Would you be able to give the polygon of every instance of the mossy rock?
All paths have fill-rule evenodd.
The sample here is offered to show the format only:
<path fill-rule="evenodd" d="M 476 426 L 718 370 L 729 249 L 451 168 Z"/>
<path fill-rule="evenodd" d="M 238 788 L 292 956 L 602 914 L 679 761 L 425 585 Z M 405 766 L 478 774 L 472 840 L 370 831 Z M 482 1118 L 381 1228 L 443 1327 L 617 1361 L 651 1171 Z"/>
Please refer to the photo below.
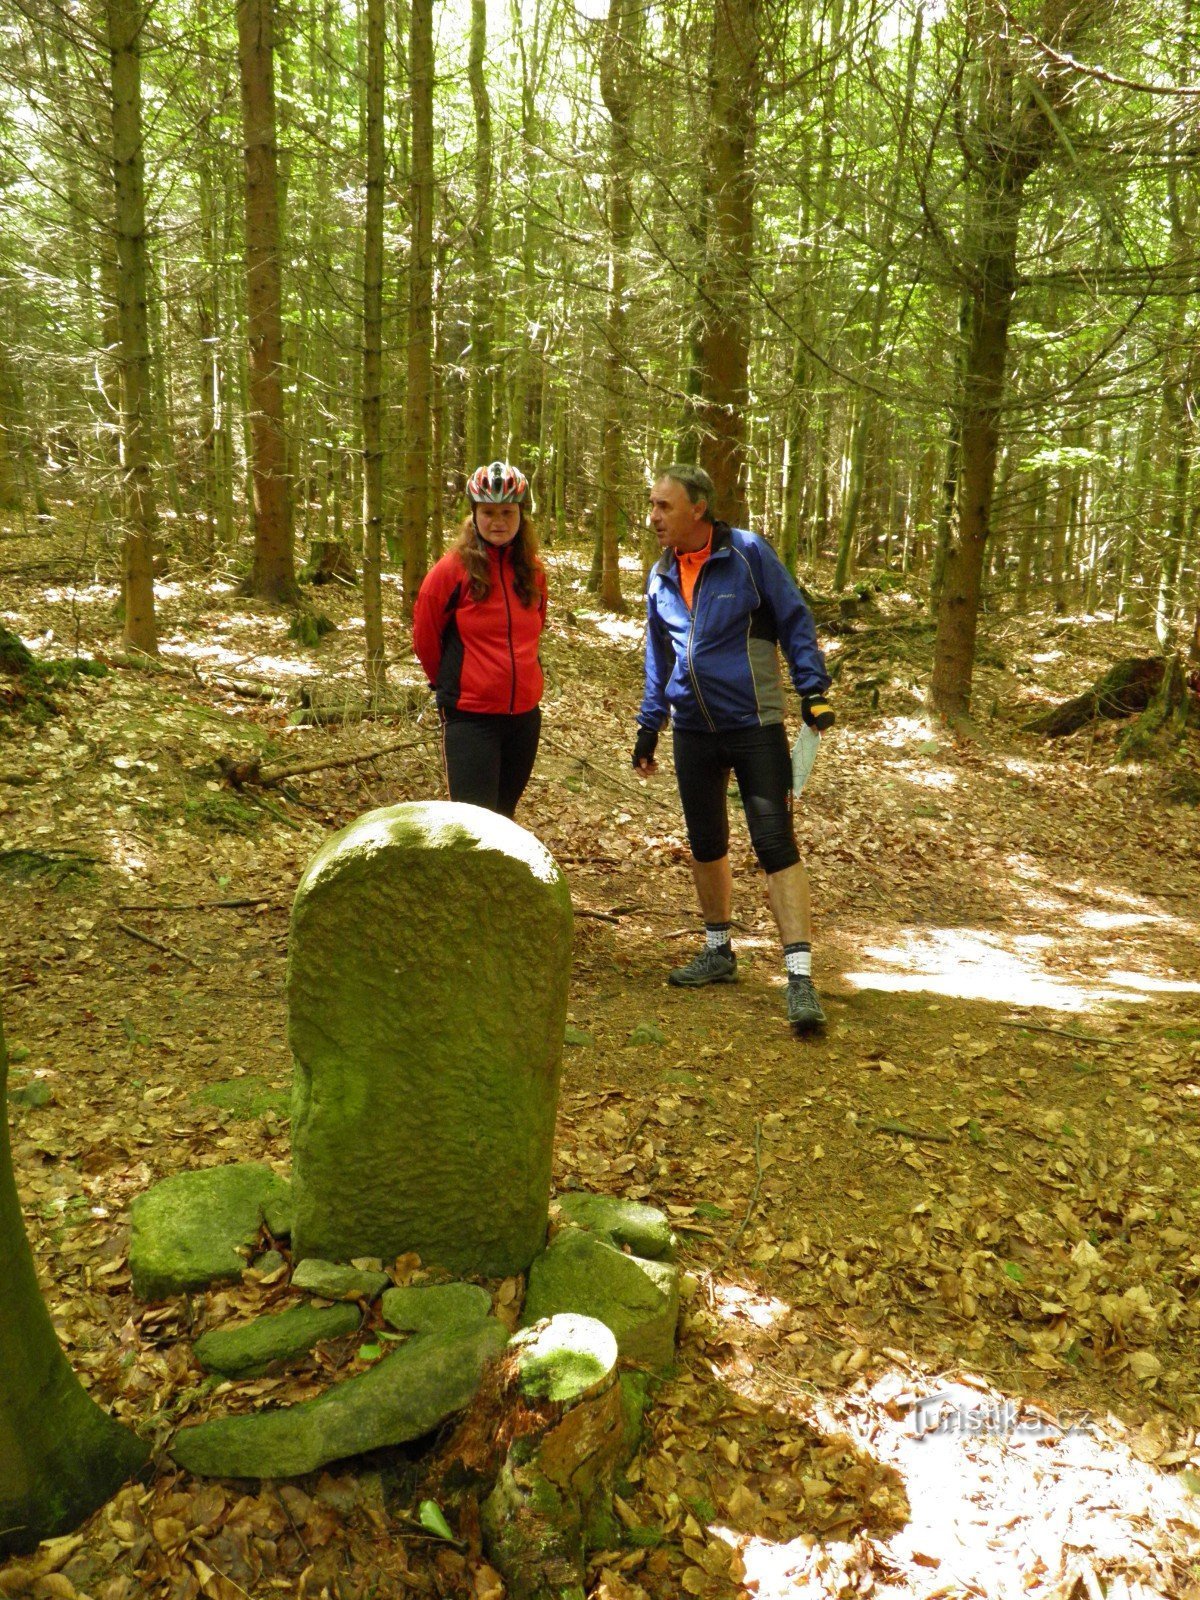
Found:
<path fill-rule="evenodd" d="M 569 1191 L 557 1196 L 556 1204 L 563 1216 L 577 1227 L 646 1259 L 673 1259 L 676 1253 L 677 1241 L 665 1214 L 657 1208 L 637 1202 L 576 1191 Z"/>
<path fill-rule="evenodd" d="M 395 1331 L 411 1333 L 456 1333 L 474 1327 L 491 1315 L 491 1298 L 481 1286 L 464 1283 L 444 1284 L 411 1285 L 390 1289 L 384 1293 L 380 1306 L 384 1320 Z"/>
<path fill-rule="evenodd" d="M 211 1330 L 203 1335 L 194 1346 L 194 1357 L 205 1370 L 233 1378 L 255 1376 L 266 1372 L 272 1365 L 294 1359 L 310 1350 L 317 1343 L 356 1331 L 362 1322 L 358 1306 L 351 1304 L 336 1304 L 325 1308 L 303 1305 L 291 1307 L 279 1313 L 263 1316 L 236 1327 Z"/>
<path fill-rule="evenodd" d="M 678 1269 L 671 1264 L 634 1257 L 579 1229 L 568 1228 L 558 1233 L 531 1267 L 522 1320 L 523 1327 L 567 1311 L 600 1320 L 615 1334 L 622 1357 L 660 1372 L 672 1367 L 679 1299 Z"/>
<path fill-rule="evenodd" d="M 312 1472 L 332 1461 L 420 1438 L 466 1407 L 476 1392 L 486 1365 L 504 1349 L 508 1335 L 500 1323 L 492 1318 L 469 1331 L 448 1338 L 423 1334 L 400 1346 L 364 1373 L 341 1382 L 315 1399 L 290 1406 L 211 1421 L 182 1429 L 174 1439 L 170 1452 L 177 1463 L 197 1475 L 225 1478 L 284 1478 Z"/>
<path fill-rule="evenodd" d="M 177 1173 L 135 1199 L 131 1208 L 132 1233 L 129 1258 L 135 1297 L 149 1301 L 240 1277 L 264 1221 L 264 1208 L 286 1201 L 289 1185 L 268 1167 L 254 1162 Z"/>
<path fill-rule="evenodd" d="M 336 1301 L 362 1300 L 373 1301 L 385 1290 L 390 1281 L 385 1272 L 365 1270 L 316 1258 L 307 1258 L 296 1264 L 291 1281 L 293 1287 L 323 1298 Z"/>

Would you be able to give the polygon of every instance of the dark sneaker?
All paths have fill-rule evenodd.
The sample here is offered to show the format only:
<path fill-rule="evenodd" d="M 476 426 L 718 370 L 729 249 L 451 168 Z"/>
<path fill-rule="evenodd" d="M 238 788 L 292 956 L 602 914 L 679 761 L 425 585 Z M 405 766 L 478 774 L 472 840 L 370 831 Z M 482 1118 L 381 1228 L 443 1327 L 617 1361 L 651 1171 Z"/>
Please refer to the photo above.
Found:
<path fill-rule="evenodd" d="M 820 1029 L 825 1025 L 826 1019 L 811 978 L 805 975 L 789 975 L 787 989 L 787 1012 L 788 1020 L 798 1032 L 805 1033 Z"/>
<path fill-rule="evenodd" d="M 701 987 L 715 983 L 728 983 L 736 981 L 736 956 L 728 946 L 723 949 L 705 948 L 691 961 L 684 966 L 670 971 L 668 975 L 668 982 L 674 986 Z"/>

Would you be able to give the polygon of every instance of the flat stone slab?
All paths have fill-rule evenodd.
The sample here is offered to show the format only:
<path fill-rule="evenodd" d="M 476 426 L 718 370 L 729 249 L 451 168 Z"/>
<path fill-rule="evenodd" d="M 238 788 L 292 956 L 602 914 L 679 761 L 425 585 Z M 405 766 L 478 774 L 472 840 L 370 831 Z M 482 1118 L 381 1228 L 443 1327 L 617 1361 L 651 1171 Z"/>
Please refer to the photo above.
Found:
<path fill-rule="evenodd" d="M 261 1375 L 275 1363 L 293 1359 L 305 1353 L 321 1340 L 335 1338 L 357 1330 L 362 1320 L 358 1305 L 338 1304 L 329 1307 L 295 1306 L 276 1314 L 265 1315 L 237 1327 L 211 1330 L 198 1339 L 194 1347 L 194 1354 L 199 1364 L 207 1370 L 233 1378 Z"/>
<path fill-rule="evenodd" d="M 556 1202 L 563 1216 L 577 1227 L 646 1259 L 675 1259 L 677 1241 L 666 1215 L 657 1208 L 633 1201 L 573 1191 L 558 1195 Z"/>
<path fill-rule="evenodd" d="M 603 1322 L 616 1336 L 621 1357 L 662 1372 L 673 1364 L 679 1299 L 678 1269 L 672 1264 L 635 1257 L 580 1229 L 569 1227 L 559 1232 L 531 1267 L 521 1326 L 568 1311 Z"/>
<path fill-rule="evenodd" d="M 383 1318 L 395 1331 L 415 1333 L 458 1333 L 476 1326 L 490 1315 L 491 1298 L 481 1286 L 464 1283 L 438 1285 L 413 1285 L 390 1289 L 384 1293 L 381 1304 Z"/>
<path fill-rule="evenodd" d="M 461 1276 L 501 1277 L 525 1270 L 545 1241 L 553 1142 L 569 979 L 572 915 L 568 882 L 540 841 L 515 822 L 479 807 L 447 802 L 412 802 L 371 811 L 331 838 L 311 861 L 297 889 L 291 923 L 287 983 L 290 1040 L 296 1065 L 292 1123 L 294 1256 L 344 1260 L 369 1253 L 388 1261 L 407 1251 Z"/>
<path fill-rule="evenodd" d="M 373 1301 L 386 1289 L 391 1280 L 384 1272 L 364 1271 L 350 1266 L 310 1257 L 298 1263 L 292 1272 L 291 1285 L 316 1296 L 335 1301 L 362 1300 Z"/>
<path fill-rule="evenodd" d="M 170 1454 L 179 1465 L 200 1476 L 228 1478 L 285 1478 L 310 1472 L 332 1461 L 419 1438 L 468 1405 L 478 1386 L 485 1367 L 507 1345 L 508 1333 L 498 1321 L 490 1319 L 469 1331 L 452 1336 L 417 1335 L 364 1373 L 336 1385 L 317 1398 L 294 1406 L 206 1422 L 179 1430 Z"/>
<path fill-rule="evenodd" d="M 266 1210 L 286 1206 L 289 1183 L 261 1163 L 244 1163 L 178 1173 L 162 1181 L 134 1200 L 131 1207 L 132 1236 L 129 1256 L 134 1296 L 143 1300 L 154 1300 L 239 1277 L 257 1240 Z"/>
<path fill-rule="evenodd" d="M 639 1256 L 627 1256 L 614 1245 L 574 1227 L 564 1227 L 531 1266 L 522 1319 L 522 1328 L 571 1309 L 583 1317 L 594 1317 L 614 1332 L 622 1357 L 657 1371 L 666 1371 L 675 1359 L 675 1325 L 678 1319 L 678 1268 L 666 1261 L 645 1261 Z"/>

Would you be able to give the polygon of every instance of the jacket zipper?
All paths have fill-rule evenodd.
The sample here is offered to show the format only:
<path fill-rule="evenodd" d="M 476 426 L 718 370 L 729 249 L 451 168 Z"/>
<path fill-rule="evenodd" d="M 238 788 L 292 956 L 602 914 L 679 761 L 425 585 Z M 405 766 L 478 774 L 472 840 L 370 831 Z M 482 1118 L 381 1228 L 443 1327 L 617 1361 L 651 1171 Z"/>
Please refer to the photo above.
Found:
<path fill-rule="evenodd" d="M 693 644 L 700 592 L 705 573 L 712 559 L 712 554 L 697 574 L 693 594 L 693 605 L 689 608 L 690 614 L 687 648 L 687 664 L 695 697 L 711 731 L 716 731 L 715 723 L 709 714 L 700 690 L 693 659 Z"/>
<path fill-rule="evenodd" d="M 502 548 L 499 553 L 499 561 L 501 585 L 505 603 L 511 674 L 510 715 L 514 713 L 517 674 L 512 626 L 512 615 L 507 586 L 505 582 L 505 552 Z"/>

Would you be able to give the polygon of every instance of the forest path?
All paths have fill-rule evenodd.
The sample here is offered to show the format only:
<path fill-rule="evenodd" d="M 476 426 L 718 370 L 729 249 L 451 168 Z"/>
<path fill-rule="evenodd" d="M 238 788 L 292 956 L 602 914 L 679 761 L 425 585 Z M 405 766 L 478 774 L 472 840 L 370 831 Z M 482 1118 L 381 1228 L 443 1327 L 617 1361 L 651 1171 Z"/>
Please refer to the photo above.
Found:
<path fill-rule="evenodd" d="M 666 740 L 660 776 L 643 783 L 628 768 L 638 677 L 636 620 L 609 622 L 583 609 L 554 619 L 543 751 L 520 815 L 564 865 L 578 913 L 555 1183 L 648 1199 L 671 1210 L 696 1287 L 685 1312 L 679 1375 L 656 1404 L 640 1478 L 625 1507 L 635 1543 L 597 1565 L 597 1595 L 839 1593 L 1086 1594 L 1089 1580 L 1183 1595 L 1198 1540 L 1195 1205 L 1200 1183 L 1195 1080 L 1200 1051 L 1200 816 L 1160 800 L 1156 773 L 1111 765 L 1115 729 L 1050 745 L 1012 731 L 1024 703 L 1077 685 L 1083 650 L 1028 683 L 981 672 L 981 699 L 1008 683 L 1011 700 L 977 745 L 949 741 L 921 719 L 901 661 L 872 712 L 846 676 L 835 699 L 842 721 L 825 744 L 796 821 L 813 882 L 815 974 L 831 1020 L 823 1038 L 796 1040 L 785 1025 L 779 949 L 733 802 L 739 984 L 693 993 L 664 982 L 700 938 Z M 6 876 L 5 1014 L 18 1091 L 41 1084 L 49 1103 L 14 1106 L 16 1159 L 41 1270 L 73 1358 L 107 1400 L 160 1435 L 202 1405 L 189 1360 L 188 1328 L 259 1307 L 282 1289 L 254 1282 L 186 1305 L 140 1308 L 129 1299 L 123 1220 L 133 1193 L 183 1165 L 287 1156 L 286 915 L 302 866 L 328 832 L 371 806 L 440 792 L 430 721 L 287 732 L 281 715 L 184 679 L 122 670 L 59 695 L 63 714 L 39 728 L 15 721 L 1 750 L 3 847 Z M 379 1544 L 378 1478 L 355 1463 L 283 1503 L 271 1487 L 247 1500 L 167 1473 L 90 1524 L 82 1552 L 129 1581 L 122 1593 L 197 1593 L 196 1559 L 258 1595 L 305 1565 L 288 1518 L 296 1518 L 313 1565 L 306 1593 L 338 1573 L 342 1592 L 486 1593 L 486 1574 L 423 1544 Z M 183 596 L 166 657 L 284 680 L 355 670 L 356 632 L 348 611 L 317 659 L 285 644 L 281 619 Z M 232 792 L 211 770 L 217 753 L 319 760 L 405 738 L 411 748 L 373 763 L 315 773 L 283 790 Z M 318 1359 L 291 1375 L 239 1387 L 230 1404 L 311 1394 L 329 1375 Z M 1023 663 L 1039 653 L 1033 627 L 1005 644 Z M 194 1529 L 186 1542 L 151 1533 L 157 1517 Z M 62 628 L 60 601 L 31 616 Z M 71 1581 L 97 1596 L 83 1561 Z"/>

